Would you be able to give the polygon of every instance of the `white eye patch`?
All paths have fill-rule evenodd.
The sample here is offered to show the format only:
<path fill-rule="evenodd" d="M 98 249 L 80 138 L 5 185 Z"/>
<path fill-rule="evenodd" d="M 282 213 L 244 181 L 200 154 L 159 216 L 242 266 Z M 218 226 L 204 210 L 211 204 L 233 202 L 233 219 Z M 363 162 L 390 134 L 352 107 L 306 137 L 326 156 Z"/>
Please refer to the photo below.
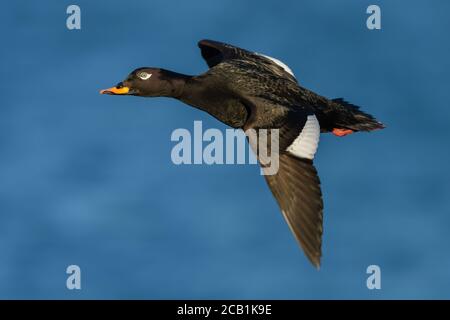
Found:
<path fill-rule="evenodd" d="M 152 74 L 145 72 L 140 72 L 138 73 L 137 74 L 137 75 L 140 79 L 145 80 L 149 79 L 152 75 Z"/>

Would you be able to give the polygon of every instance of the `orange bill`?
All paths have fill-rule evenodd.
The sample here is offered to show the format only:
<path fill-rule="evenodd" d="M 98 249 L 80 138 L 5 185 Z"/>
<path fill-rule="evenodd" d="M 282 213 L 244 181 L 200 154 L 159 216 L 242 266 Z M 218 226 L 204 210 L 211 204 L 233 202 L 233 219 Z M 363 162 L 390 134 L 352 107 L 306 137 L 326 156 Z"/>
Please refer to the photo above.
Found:
<path fill-rule="evenodd" d="M 113 87 L 106 89 L 100 91 L 100 94 L 106 94 L 117 95 L 126 94 L 129 92 L 129 88 L 124 86 L 124 87 L 117 88 L 119 87 Z"/>

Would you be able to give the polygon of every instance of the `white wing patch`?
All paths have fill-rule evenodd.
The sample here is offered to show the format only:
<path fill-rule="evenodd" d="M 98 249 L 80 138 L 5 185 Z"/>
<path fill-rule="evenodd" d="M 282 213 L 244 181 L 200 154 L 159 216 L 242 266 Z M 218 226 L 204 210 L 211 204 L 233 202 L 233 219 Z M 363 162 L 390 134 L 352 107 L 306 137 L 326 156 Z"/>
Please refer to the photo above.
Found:
<path fill-rule="evenodd" d="M 293 72 L 286 64 L 281 61 L 277 59 L 263 54 L 257 53 L 256 54 L 264 57 L 270 60 L 281 67 L 288 73 L 291 74 L 295 79 L 295 76 Z"/>
<path fill-rule="evenodd" d="M 294 141 L 287 149 L 287 151 L 296 156 L 312 160 L 317 150 L 319 141 L 320 133 L 320 126 L 318 121 L 315 115 L 309 115 L 305 124 L 302 130 L 299 135 Z"/>

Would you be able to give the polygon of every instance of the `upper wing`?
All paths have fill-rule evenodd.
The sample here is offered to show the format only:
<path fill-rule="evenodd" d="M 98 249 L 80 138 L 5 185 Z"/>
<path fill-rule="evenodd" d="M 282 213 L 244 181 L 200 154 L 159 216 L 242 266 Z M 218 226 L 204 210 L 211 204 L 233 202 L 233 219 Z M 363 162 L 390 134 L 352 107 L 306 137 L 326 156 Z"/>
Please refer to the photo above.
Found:
<path fill-rule="evenodd" d="M 297 81 L 291 69 L 285 64 L 279 60 L 265 55 L 243 49 L 232 45 L 210 40 L 200 40 L 198 43 L 202 56 L 205 60 L 210 68 L 211 68 L 222 62 L 232 60 L 234 59 L 247 61 L 247 62 L 256 64 L 262 68 L 264 72 L 270 74 L 287 79 L 296 83 Z"/>
<path fill-rule="evenodd" d="M 247 106 L 253 119 L 257 119 L 256 127 L 270 127 L 271 122 L 276 122 L 276 118 L 289 109 L 300 109 L 312 111 L 318 106 L 327 104 L 328 100 L 299 85 L 291 70 L 281 61 L 256 53 L 227 44 L 209 40 L 203 40 L 198 43 L 203 57 L 210 68 L 207 72 L 199 77 L 205 76 L 216 81 L 227 88 Z M 273 108 L 273 106 L 282 107 L 279 109 Z"/>

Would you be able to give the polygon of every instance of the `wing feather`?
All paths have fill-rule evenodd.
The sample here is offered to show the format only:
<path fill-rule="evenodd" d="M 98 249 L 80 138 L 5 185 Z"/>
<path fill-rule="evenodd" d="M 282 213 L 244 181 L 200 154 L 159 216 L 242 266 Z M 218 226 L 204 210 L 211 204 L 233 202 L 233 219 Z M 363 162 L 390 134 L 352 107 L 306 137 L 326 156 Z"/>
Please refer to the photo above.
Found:
<path fill-rule="evenodd" d="M 323 224 L 323 203 L 320 182 L 315 168 L 311 160 L 298 158 L 289 154 L 282 154 L 280 157 L 280 164 L 278 174 L 265 177 L 267 182 L 273 194 L 276 199 L 286 221 L 305 254 L 314 266 L 320 267 Z"/>

